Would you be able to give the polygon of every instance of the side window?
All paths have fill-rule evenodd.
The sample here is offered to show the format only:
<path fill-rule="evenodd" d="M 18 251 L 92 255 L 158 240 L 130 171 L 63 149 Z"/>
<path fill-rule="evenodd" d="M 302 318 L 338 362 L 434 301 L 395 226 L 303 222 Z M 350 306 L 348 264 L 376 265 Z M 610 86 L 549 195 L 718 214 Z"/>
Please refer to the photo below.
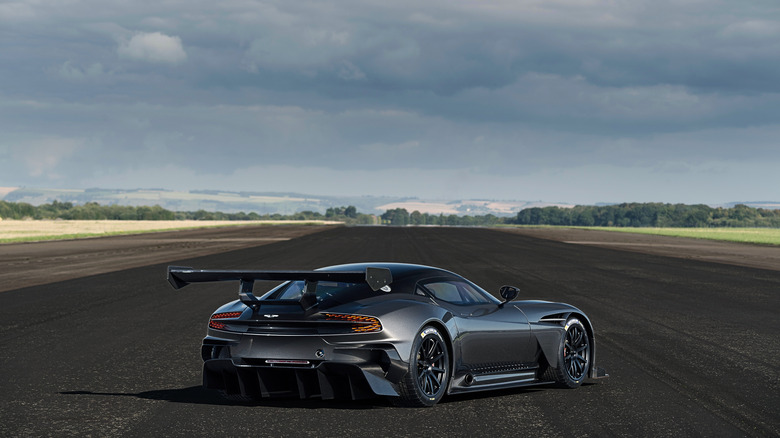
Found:
<path fill-rule="evenodd" d="M 457 304 L 461 304 L 462 300 L 457 288 L 454 284 L 447 282 L 426 283 L 425 287 L 432 293 L 435 298 L 448 302 Z"/>
<path fill-rule="evenodd" d="M 488 299 L 481 293 L 475 289 L 468 283 L 458 283 L 463 286 L 461 286 L 461 293 L 464 297 L 470 303 L 480 303 L 478 304 L 487 303 L 492 303 L 492 301 Z"/>
<path fill-rule="evenodd" d="M 467 283 L 460 281 L 454 281 L 448 280 L 446 281 L 435 281 L 424 284 L 424 287 L 437 299 L 454 304 L 464 305 L 475 304 L 490 303 L 492 302 Z"/>

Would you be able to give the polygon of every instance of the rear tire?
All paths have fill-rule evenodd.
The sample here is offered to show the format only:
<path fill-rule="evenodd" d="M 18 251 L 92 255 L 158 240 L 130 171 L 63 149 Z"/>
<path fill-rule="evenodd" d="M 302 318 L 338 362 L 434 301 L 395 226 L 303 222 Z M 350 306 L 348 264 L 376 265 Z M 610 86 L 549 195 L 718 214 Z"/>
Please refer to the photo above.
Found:
<path fill-rule="evenodd" d="M 591 353 L 590 338 L 588 333 L 583 324 L 576 318 L 569 318 L 565 325 L 558 353 L 558 368 L 549 368 L 548 372 L 560 386 L 568 388 L 575 388 L 580 386 L 588 376 L 591 362 Z"/>
<path fill-rule="evenodd" d="M 399 391 L 400 397 L 393 397 L 392 401 L 396 406 L 413 407 L 429 407 L 434 405 L 442 398 L 448 387 L 450 375 L 449 364 L 449 354 L 447 345 L 438 330 L 432 326 L 426 326 L 418 333 L 413 344 L 409 365 L 409 369 L 399 384 Z"/>

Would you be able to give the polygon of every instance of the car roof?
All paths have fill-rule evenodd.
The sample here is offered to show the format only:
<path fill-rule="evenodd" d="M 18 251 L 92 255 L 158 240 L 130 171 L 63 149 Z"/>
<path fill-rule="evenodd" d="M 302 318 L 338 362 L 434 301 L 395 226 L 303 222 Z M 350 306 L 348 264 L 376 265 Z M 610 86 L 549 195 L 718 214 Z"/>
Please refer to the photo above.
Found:
<path fill-rule="evenodd" d="M 320 268 L 317 270 L 330 271 L 362 271 L 369 267 L 385 268 L 390 270 L 393 277 L 393 282 L 415 278 L 438 276 L 448 277 L 452 276 L 460 278 L 458 275 L 443 269 L 424 265 L 403 263 L 385 262 L 366 262 L 362 263 L 356 263 L 337 265 Z"/>

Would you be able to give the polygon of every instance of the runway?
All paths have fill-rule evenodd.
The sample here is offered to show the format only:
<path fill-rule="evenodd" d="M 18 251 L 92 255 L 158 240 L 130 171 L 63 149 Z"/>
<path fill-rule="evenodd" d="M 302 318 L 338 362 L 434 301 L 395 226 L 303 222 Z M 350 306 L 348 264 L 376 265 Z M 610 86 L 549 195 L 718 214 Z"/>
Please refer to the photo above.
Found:
<path fill-rule="evenodd" d="M 229 251 L 0 292 L 0 436 L 242 436 L 541 436 L 777 436 L 780 432 L 780 272 L 776 271 L 622 251 L 599 246 L 576 245 L 487 229 L 455 228 L 339 227 L 295 238 Z M 176 291 L 165 281 L 166 265 L 235 269 L 311 269 L 327 265 L 362 261 L 393 261 L 428 264 L 455 271 L 495 293 L 502 284 L 519 286 L 522 298 L 569 302 L 587 312 L 597 332 L 598 364 L 609 372 L 610 379 L 571 390 L 544 387 L 448 397 L 431 409 L 396 409 L 382 399 L 355 402 L 309 401 L 232 402 L 200 387 L 202 365 L 199 348 L 209 314 L 222 303 L 236 298 L 236 284 L 203 284 Z"/>

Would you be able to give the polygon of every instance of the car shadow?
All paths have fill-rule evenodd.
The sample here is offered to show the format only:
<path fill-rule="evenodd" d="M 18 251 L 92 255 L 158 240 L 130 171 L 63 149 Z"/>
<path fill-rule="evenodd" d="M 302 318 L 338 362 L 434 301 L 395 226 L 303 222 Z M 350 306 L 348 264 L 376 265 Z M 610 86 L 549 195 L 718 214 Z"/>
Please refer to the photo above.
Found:
<path fill-rule="evenodd" d="M 201 386 L 192 386 L 186 388 L 155 390 L 136 393 L 122 392 L 103 392 L 80 390 L 58 392 L 62 395 L 86 396 L 133 397 L 139 399 L 165 401 L 175 403 L 198 404 L 229 406 L 257 406 L 306 409 L 334 409 L 353 410 L 380 409 L 394 407 L 389 399 L 380 397 L 360 400 L 330 400 L 310 399 L 302 400 L 295 398 L 263 399 L 256 399 L 237 397 L 227 398 L 218 391 L 205 389 Z M 514 388 L 481 392 L 449 395 L 440 400 L 440 404 L 452 404 L 488 398 L 496 398 L 537 392 L 564 389 L 549 385 L 535 387 Z M 589 386 L 595 383 L 586 382 L 581 386 Z"/>
<path fill-rule="evenodd" d="M 495 390 L 476 392 L 455 394 L 447 395 L 441 399 L 440 404 L 445 404 L 465 402 L 475 400 L 513 396 L 537 392 L 546 389 L 541 387 L 535 388 L 522 387 L 520 388 L 511 388 L 499 390 Z"/>
<path fill-rule="evenodd" d="M 363 409 L 386 408 L 392 406 L 387 400 L 380 398 L 361 400 L 325 400 L 313 399 L 301 400 L 296 398 L 262 399 L 240 398 L 242 397 L 227 398 L 218 391 L 205 389 L 201 386 L 194 386 L 185 388 L 146 391 L 137 393 L 121 392 L 103 392 L 80 390 L 58 392 L 62 395 L 84 396 L 131 397 L 140 399 L 166 401 L 174 403 L 200 404 L 230 406 L 258 406 L 309 409 L 345 409 L 352 410 Z"/>

